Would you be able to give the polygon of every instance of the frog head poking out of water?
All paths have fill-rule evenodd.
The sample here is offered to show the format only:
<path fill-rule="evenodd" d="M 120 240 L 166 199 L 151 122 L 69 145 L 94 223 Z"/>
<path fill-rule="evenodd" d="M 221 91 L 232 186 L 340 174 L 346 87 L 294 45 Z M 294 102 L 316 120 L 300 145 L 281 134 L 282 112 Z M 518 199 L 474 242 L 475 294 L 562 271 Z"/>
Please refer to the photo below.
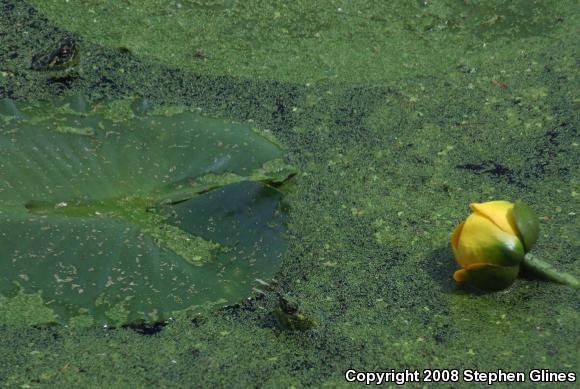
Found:
<path fill-rule="evenodd" d="M 80 47 L 74 38 L 67 36 L 60 41 L 57 46 L 51 46 L 34 56 L 31 63 L 31 69 L 38 71 L 63 71 L 72 69 L 80 64 Z"/>

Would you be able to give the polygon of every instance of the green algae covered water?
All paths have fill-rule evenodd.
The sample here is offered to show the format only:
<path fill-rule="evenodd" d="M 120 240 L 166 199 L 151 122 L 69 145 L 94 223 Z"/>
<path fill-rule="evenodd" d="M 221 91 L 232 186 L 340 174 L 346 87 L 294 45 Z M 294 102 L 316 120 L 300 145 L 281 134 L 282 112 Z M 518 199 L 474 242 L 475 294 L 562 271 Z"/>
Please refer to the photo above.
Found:
<path fill-rule="evenodd" d="M 265 1 L 74 1 L 1 1 L 0 6 L 0 94 L 2 115 L 18 118 L 0 120 L 0 226 L 2 235 L 0 289 L 0 386 L 5 387 L 335 387 L 349 386 L 347 371 L 417 372 L 425 380 L 424 369 L 452 370 L 430 377 L 448 387 L 467 387 L 474 371 L 523 373 L 525 388 L 554 378 L 550 371 L 578 375 L 579 291 L 528 277 L 501 293 L 479 294 L 458 288 L 451 277 L 456 266 L 449 241 L 452 230 L 467 216 L 469 202 L 524 199 L 540 216 L 540 237 L 533 254 L 577 276 L 579 171 L 578 106 L 579 7 L 576 1 L 299 1 L 284 3 Z M 77 296 L 73 322 L 53 319 L 70 313 L 45 303 L 62 299 L 52 273 L 33 261 L 51 250 L 45 243 L 27 243 L 25 238 L 47 236 L 72 244 L 91 236 L 118 243 L 109 247 L 131 251 L 144 243 L 123 237 L 127 226 L 149 231 L 146 256 L 176 255 L 174 266 L 181 270 L 203 255 L 201 242 L 182 246 L 183 238 L 200 237 L 207 243 L 240 248 L 239 256 L 257 259 L 256 248 L 279 257 L 273 269 L 239 278 L 242 286 L 222 301 L 218 287 L 209 305 L 195 307 L 194 295 L 181 290 L 178 297 L 189 300 L 175 309 L 160 299 L 150 313 L 167 309 L 172 315 L 147 316 L 142 308 L 150 289 L 132 295 L 143 315 L 131 316 L 131 304 L 109 310 L 98 320 Z M 189 157 L 165 146 L 187 144 L 190 127 L 165 135 L 139 117 L 147 107 L 127 104 L 137 98 L 177 121 L 185 111 L 235 124 L 235 136 L 248 136 L 267 148 L 249 148 L 239 157 L 256 161 L 248 171 L 239 162 L 209 178 L 228 189 L 183 195 L 164 203 L 160 193 L 175 193 L 181 179 L 220 161 L 188 165 Z M 287 297 L 318 325 L 304 332 L 281 328 L 274 315 L 279 308 L 278 293 Z M 144 152 L 130 159 L 139 164 L 128 175 L 104 162 L 119 160 L 138 145 Z M 146 275 L 160 275 L 161 286 L 172 292 L 184 282 L 152 267 Z M 45 108 L 67 98 L 79 102 L 84 115 Z M 280 182 L 280 167 L 289 165 L 298 172 L 283 188 L 272 184 L 272 174 Z M 203 235 L 216 216 L 239 230 Z M 102 107 L 110 107 L 110 126 L 131 133 L 122 137 L 101 127 Z M 25 271 L 3 258 L 30 251 Z M 245 215 L 232 217 L 227 207 L 244 202 L 254 204 Z M 47 136 L 36 127 L 50 116 L 60 131 Z M 188 273 L 217 286 L 222 273 Z M 170 213 L 150 213 L 152 197 L 162 207 L 172 203 Z M 75 247 L 78 254 L 100 252 L 88 242 Z M 129 191 L 147 202 L 117 203 Z M 107 151 L 100 161 L 91 152 L 94 141 Z M 265 216 L 274 209 L 284 209 L 283 222 Z M 67 158 L 57 163 L 50 153 L 67 148 Z M 269 196 L 236 185 L 265 186 Z M 20 296 L 17 292 L 27 283 L 43 284 Z M 227 173 L 250 177 L 243 184 Z M 80 174 L 72 175 L 63 166 L 76 166 Z M 102 281 L 85 276 L 86 287 Z M 283 157 L 274 167 L 263 162 Z M 143 216 L 131 220 L 126 209 Z M 102 180 L 119 171 L 117 180 Z M 227 249 L 221 260 L 232 261 Z"/>

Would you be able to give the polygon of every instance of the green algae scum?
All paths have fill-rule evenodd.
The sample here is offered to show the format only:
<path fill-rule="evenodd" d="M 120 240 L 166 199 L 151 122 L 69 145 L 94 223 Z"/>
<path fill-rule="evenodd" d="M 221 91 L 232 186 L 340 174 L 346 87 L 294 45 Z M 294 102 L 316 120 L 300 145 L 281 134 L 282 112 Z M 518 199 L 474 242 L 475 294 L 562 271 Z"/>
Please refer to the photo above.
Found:
<path fill-rule="evenodd" d="M 456 265 L 450 243 L 452 230 L 467 217 L 469 203 L 522 199 L 539 217 L 540 230 L 533 255 L 578 278 L 580 165 L 578 132 L 580 8 L 577 1 L 471 0 L 387 1 L 137 0 L 0 0 L 0 388 L 112 387 L 336 388 L 362 385 L 467 387 L 476 382 L 522 387 L 572 385 L 579 373 L 579 290 L 522 273 L 506 291 L 483 293 L 460 287 L 452 280 Z"/>

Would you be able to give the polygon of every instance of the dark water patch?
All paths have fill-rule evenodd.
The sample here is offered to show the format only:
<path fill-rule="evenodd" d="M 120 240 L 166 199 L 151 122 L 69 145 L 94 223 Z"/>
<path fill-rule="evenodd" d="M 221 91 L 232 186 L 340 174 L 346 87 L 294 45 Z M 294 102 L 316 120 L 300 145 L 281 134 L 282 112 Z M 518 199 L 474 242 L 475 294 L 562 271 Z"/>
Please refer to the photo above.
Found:
<path fill-rule="evenodd" d="M 160 321 L 162 322 L 146 323 L 140 323 L 128 324 L 121 327 L 124 328 L 130 329 L 141 335 L 148 336 L 156 335 L 162 331 L 170 322 L 168 321 Z"/>
<path fill-rule="evenodd" d="M 516 182 L 515 175 L 514 171 L 508 167 L 494 161 L 488 160 L 478 163 L 468 163 L 454 166 L 455 168 L 469 171 L 475 174 L 481 174 L 488 175 L 494 178 L 502 178 L 506 179 L 508 183 L 512 184 Z"/>
<path fill-rule="evenodd" d="M 568 153 L 569 144 L 565 144 L 565 142 L 573 142 L 572 139 L 577 138 L 577 130 L 571 125 L 567 123 L 561 123 L 559 126 L 546 131 L 544 135 L 534 138 L 535 147 L 528 160 L 524 173 L 528 178 L 540 179 L 545 176 L 551 174 L 555 174 L 559 176 L 568 176 L 570 172 L 569 168 L 564 164 L 562 160 Z"/>

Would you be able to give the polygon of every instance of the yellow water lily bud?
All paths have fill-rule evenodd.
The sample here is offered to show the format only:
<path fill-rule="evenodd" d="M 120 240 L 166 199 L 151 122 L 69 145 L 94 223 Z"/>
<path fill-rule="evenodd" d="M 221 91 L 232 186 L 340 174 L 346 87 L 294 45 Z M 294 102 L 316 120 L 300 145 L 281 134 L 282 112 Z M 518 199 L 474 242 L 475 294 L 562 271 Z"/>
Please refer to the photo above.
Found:
<path fill-rule="evenodd" d="M 519 201 L 514 204 L 506 201 L 493 201 L 489 202 L 469 204 L 473 213 L 462 223 L 457 226 L 451 237 L 451 243 L 456 262 L 463 267 L 454 273 L 454 279 L 460 284 L 466 284 L 479 289 L 490 291 L 503 289 L 509 287 L 518 276 L 520 263 L 524 260 L 524 256 L 531 248 L 537 239 L 539 231 L 539 222 L 534 212 L 526 205 Z"/>

